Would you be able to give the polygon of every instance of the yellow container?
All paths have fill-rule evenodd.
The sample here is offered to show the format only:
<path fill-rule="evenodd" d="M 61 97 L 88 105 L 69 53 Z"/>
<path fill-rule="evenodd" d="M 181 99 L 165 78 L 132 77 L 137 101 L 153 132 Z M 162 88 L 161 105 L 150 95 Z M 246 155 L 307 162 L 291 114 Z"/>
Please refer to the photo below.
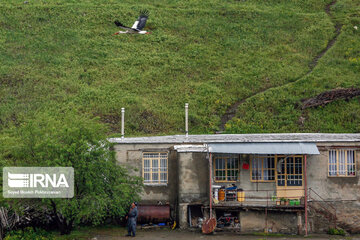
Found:
<path fill-rule="evenodd" d="M 225 199 L 225 190 L 224 189 L 220 189 L 219 192 L 218 200 L 220 201 L 224 201 Z"/>
<path fill-rule="evenodd" d="M 238 191 L 237 194 L 237 201 L 239 202 L 243 202 L 245 199 L 245 192 L 241 191 Z"/>

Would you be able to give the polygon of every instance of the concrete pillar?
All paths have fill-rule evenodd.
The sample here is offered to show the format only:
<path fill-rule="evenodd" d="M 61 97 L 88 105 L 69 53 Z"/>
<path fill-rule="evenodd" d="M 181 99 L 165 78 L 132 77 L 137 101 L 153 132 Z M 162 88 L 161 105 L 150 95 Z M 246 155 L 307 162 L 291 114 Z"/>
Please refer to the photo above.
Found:
<path fill-rule="evenodd" d="M 299 210 L 297 213 L 297 220 L 298 234 L 300 235 L 302 234 L 302 230 L 303 226 L 302 225 L 302 214 Z"/>
<path fill-rule="evenodd" d="M 188 228 L 189 224 L 188 223 L 188 216 L 187 218 L 188 212 L 188 208 L 189 204 L 185 203 L 180 203 L 179 206 L 179 227 L 182 229 Z"/>

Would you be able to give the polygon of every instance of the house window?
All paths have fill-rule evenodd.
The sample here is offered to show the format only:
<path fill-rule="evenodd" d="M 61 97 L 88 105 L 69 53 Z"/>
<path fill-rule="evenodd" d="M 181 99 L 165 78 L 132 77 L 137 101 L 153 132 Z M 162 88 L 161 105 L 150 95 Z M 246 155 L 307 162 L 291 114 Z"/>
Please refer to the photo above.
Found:
<path fill-rule="evenodd" d="M 166 184 L 168 180 L 168 153 L 164 152 L 149 152 L 147 153 L 143 153 L 143 175 L 144 183 L 147 184 Z"/>
<path fill-rule="evenodd" d="M 355 159 L 356 151 L 352 150 L 342 149 L 338 149 L 336 150 L 330 150 L 329 152 L 328 171 L 328 175 L 331 176 L 355 176 L 356 174 L 356 168 Z"/>
<path fill-rule="evenodd" d="M 273 155 L 257 155 L 252 158 L 251 165 L 251 181 L 260 182 L 275 181 L 275 156 Z"/>
<path fill-rule="evenodd" d="M 293 186 L 302 186 L 303 184 L 303 156 L 301 155 L 293 155 L 291 156 L 277 156 L 277 162 L 276 160 L 277 166 L 277 186 L 282 186 L 286 187 Z"/>
<path fill-rule="evenodd" d="M 239 157 L 238 155 L 230 154 L 222 154 L 220 155 L 214 155 L 214 171 L 215 181 L 218 182 L 231 182 L 238 181 L 239 179 Z"/>

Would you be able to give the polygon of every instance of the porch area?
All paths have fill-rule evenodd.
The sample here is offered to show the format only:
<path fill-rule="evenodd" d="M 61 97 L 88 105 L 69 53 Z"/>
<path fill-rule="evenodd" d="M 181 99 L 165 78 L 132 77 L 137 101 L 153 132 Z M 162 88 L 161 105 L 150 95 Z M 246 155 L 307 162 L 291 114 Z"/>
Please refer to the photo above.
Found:
<path fill-rule="evenodd" d="M 303 226 L 302 215 L 307 222 L 306 206 L 307 194 L 305 190 L 307 186 L 306 179 L 306 163 L 307 155 L 320 154 L 315 143 L 282 143 L 249 143 L 209 144 L 209 154 L 210 186 L 209 207 L 210 217 L 215 217 L 218 225 L 236 229 L 239 225 L 242 232 L 252 228 L 260 228 L 266 231 L 279 231 L 283 228 L 292 229 L 295 225 L 299 234 Z M 289 227 L 287 222 L 291 222 Z M 272 227 L 267 226 L 271 223 Z"/>
<path fill-rule="evenodd" d="M 283 197 L 276 197 L 276 191 L 270 190 L 242 190 L 234 189 L 230 190 L 226 189 L 220 189 L 219 188 L 221 197 L 214 197 L 220 193 L 216 193 L 216 188 L 213 192 L 212 207 L 215 209 L 253 209 L 257 208 L 259 209 L 264 208 L 276 210 L 285 210 L 289 211 L 293 210 L 297 211 L 303 209 L 305 205 L 304 190 L 302 189 L 290 189 L 286 191 L 291 193 L 291 197 L 287 198 Z"/>

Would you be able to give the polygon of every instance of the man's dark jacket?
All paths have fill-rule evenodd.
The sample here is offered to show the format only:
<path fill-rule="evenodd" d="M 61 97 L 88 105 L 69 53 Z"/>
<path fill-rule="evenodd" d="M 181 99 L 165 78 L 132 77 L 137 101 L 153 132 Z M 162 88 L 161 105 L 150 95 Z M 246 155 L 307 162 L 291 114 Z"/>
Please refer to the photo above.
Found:
<path fill-rule="evenodd" d="M 138 215 L 138 211 L 136 205 L 134 209 L 133 207 L 132 211 L 131 209 L 128 215 L 128 225 L 136 225 L 136 223 Z"/>

